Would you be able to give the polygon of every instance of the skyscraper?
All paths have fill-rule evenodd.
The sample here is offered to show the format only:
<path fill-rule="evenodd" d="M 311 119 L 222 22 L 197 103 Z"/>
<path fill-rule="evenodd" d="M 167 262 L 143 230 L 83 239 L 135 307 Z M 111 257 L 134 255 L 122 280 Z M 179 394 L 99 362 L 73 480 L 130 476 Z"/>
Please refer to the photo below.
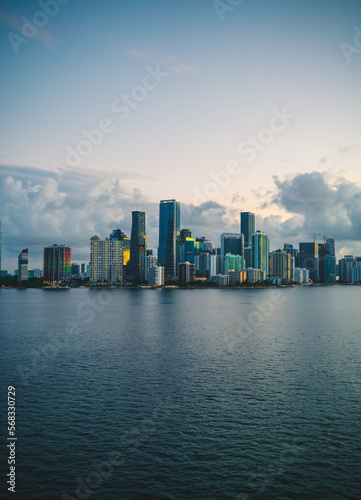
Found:
<path fill-rule="evenodd" d="M 55 282 L 59 282 L 70 278 L 71 270 L 71 260 L 72 258 L 71 247 L 64 245 L 59 245 L 55 244 L 44 248 L 44 281 L 51 283 Z"/>
<path fill-rule="evenodd" d="M 183 245 L 186 237 L 191 237 L 191 231 L 188 229 L 181 229 L 180 232 L 180 244 Z"/>
<path fill-rule="evenodd" d="M 123 241 L 118 239 L 107 239 L 103 240 L 98 236 L 94 235 L 90 240 L 90 282 L 94 283 L 101 282 L 115 283 L 123 281 L 123 249 L 122 247 Z"/>
<path fill-rule="evenodd" d="M 259 269 L 265 273 L 267 279 L 269 275 L 269 262 L 270 242 L 269 237 L 261 231 L 256 231 L 252 236 L 252 267 L 255 269 Z"/>
<path fill-rule="evenodd" d="M 323 244 L 319 244 L 319 265 L 320 281 L 325 283 L 326 282 L 336 282 L 336 265 L 335 246 L 335 242 L 333 239 L 327 238 Z"/>
<path fill-rule="evenodd" d="M 134 282 L 139 283 L 143 282 L 145 279 L 145 260 L 146 244 L 145 221 L 145 212 L 137 211 L 132 211 L 132 225 L 130 245 L 130 258 L 128 275 Z"/>
<path fill-rule="evenodd" d="M 18 261 L 18 282 L 20 283 L 23 281 L 27 281 L 28 279 L 28 248 L 26 248 L 19 254 Z"/>
<path fill-rule="evenodd" d="M 129 262 L 130 258 L 130 240 L 128 236 L 120 229 L 117 229 L 112 231 L 110 235 L 110 240 L 115 240 L 122 241 L 123 261 L 123 266 L 127 266 Z M 124 271 L 125 273 L 125 268 Z"/>
<path fill-rule="evenodd" d="M 255 231 L 255 214 L 250 212 L 241 212 L 240 216 L 241 216 L 240 232 L 244 235 L 244 247 L 251 247 L 252 245 L 252 236 Z"/>
<path fill-rule="evenodd" d="M 319 247 L 317 242 L 301 242 L 299 245 L 299 267 L 304 268 L 309 270 L 309 275 L 310 279 L 314 282 L 318 282 L 320 278 L 319 269 Z"/>
<path fill-rule="evenodd" d="M 172 278 L 176 277 L 178 270 L 178 266 L 180 259 L 180 203 L 173 199 L 174 200 L 163 200 L 160 202 L 159 219 L 159 236 L 158 259 L 158 265 L 165 267 L 165 278 Z"/>
<path fill-rule="evenodd" d="M 278 278 L 285 282 L 290 281 L 293 276 L 293 267 L 294 259 L 289 252 L 281 249 L 274 251 L 269 254 L 269 278 Z"/>
<path fill-rule="evenodd" d="M 243 234 L 237 233 L 223 233 L 221 236 L 221 247 L 222 267 L 222 271 L 224 275 L 224 271 L 225 257 L 228 252 L 233 255 L 244 256 L 244 239 Z"/>

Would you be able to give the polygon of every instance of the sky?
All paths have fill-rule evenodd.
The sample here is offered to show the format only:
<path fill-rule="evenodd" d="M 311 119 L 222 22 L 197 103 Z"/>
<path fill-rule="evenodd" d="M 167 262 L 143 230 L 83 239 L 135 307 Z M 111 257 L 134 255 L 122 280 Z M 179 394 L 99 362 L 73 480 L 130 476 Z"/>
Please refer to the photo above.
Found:
<path fill-rule="evenodd" d="M 239 232 L 239 211 L 253 211 L 256 215 L 256 227 L 270 236 L 271 249 L 282 248 L 285 242 L 322 241 L 324 236 L 336 239 L 337 257 L 346 254 L 361 255 L 361 185 L 360 164 L 361 142 L 361 3 L 357 0 L 133 0 L 47 0 L 39 1 L 3 0 L 0 7 L 1 123 L 0 152 L 0 217 L 3 235 L 2 268 L 14 272 L 21 249 L 29 247 L 29 268 L 42 267 L 42 247 L 55 243 L 72 245 L 74 262 L 89 262 L 89 239 L 95 234 L 105 238 L 116 227 L 130 235 L 132 210 L 145 210 L 149 248 L 157 249 L 159 200 L 174 198 L 181 203 L 181 228 L 189 228 L 194 236 L 206 236 L 218 247 L 221 232 Z"/>

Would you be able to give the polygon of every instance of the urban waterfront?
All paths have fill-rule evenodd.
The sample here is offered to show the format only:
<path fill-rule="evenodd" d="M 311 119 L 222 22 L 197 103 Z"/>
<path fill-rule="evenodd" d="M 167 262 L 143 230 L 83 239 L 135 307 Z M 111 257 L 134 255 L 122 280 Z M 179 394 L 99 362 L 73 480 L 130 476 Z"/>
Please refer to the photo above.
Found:
<path fill-rule="evenodd" d="M 360 465 L 361 461 L 361 333 L 360 288 L 349 286 L 263 289 L 157 290 L 115 289 L 79 289 L 52 291 L 24 289 L 0 290 L 2 403 L 8 386 L 16 387 L 16 497 L 24 499 L 206 499 L 247 499 L 297 498 L 352 499 L 361 497 Z"/>

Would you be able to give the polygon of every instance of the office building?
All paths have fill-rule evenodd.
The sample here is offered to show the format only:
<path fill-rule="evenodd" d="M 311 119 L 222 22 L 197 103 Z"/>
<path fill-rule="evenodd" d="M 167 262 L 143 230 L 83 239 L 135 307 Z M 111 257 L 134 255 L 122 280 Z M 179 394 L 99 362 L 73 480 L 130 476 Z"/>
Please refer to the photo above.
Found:
<path fill-rule="evenodd" d="M 24 249 L 18 256 L 18 282 L 27 281 L 28 279 L 28 248 Z"/>
<path fill-rule="evenodd" d="M 127 272 L 128 278 L 132 280 L 136 283 L 142 283 L 145 279 L 145 260 L 146 244 L 145 221 L 145 213 L 140 211 L 132 211 L 132 225 L 130 245 L 130 259 Z"/>
<path fill-rule="evenodd" d="M 49 246 L 44 248 L 43 259 L 44 257 L 44 281 L 50 283 L 59 282 L 70 279 L 71 271 L 71 266 L 72 254 L 71 247 L 64 245 L 53 244 L 55 245 Z"/>
<path fill-rule="evenodd" d="M 243 283 L 247 278 L 247 272 L 246 270 L 242 270 L 240 271 L 230 271 L 228 272 L 229 280 L 229 284 L 230 286 L 234 286 Z"/>
<path fill-rule="evenodd" d="M 283 250 L 289 253 L 294 259 L 294 267 L 299 267 L 299 253 L 298 249 L 293 248 L 293 245 L 285 242 Z"/>
<path fill-rule="evenodd" d="M 164 267 L 162 266 L 151 266 L 149 269 L 148 279 L 148 283 L 150 286 L 159 287 L 164 285 Z"/>
<path fill-rule="evenodd" d="M 180 203 L 173 199 L 171 200 L 161 200 L 159 208 L 159 236 L 158 259 L 158 265 L 165 267 L 165 278 L 173 279 L 176 277 L 178 270 L 178 265 L 180 261 Z"/>
<path fill-rule="evenodd" d="M 90 283 L 103 283 L 107 282 L 113 284 L 123 282 L 123 256 L 122 241 L 108 239 L 102 240 L 99 236 L 95 235 L 90 240 Z"/>
<path fill-rule="evenodd" d="M 190 237 L 185 237 L 183 241 L 183 244 L 180 245 L 180 262 L 188 262 L 186 261 L 193 263 L 195 262 L 195 239 Z"/>
<path fill-rule="evenodd" d="M 179 282 L 182 283 L 188 283 L 195 280 L 195 263 L 185 262 L 184 263 L 180 263 L 178 266 L 178 272 Z"/>
<path fill-rule="evenodd" d="M 327 238 L 323 244 L 319 244 L 319 266 L 320 280 L 322 283 L 331 282 L 336 282 L 336 265 L 335 246 L 335 242 L 333 239 Z"/>
<path fill-rule="evenodd" d="M 222 271 L 225 275 L 224 267 L 225 263 L 225 255 L 228 253 L 235 255 L 244 256 L 244 241 L 243 234 L 237 233 L 223 233 L 221 236 L 221 247 L 222 267 Z"/>
<path fill-rule="evenodd" d="M 294 259 L 289 252 L 280 249 L 275 251 L 274 251 L 269 254 L 269 278 L 279 278 L 283 282 L 289 282 L 293 277 L 294 263 Z"/>
<path fill-rule="evenodd" d="M 252 236 L 252 266 L 254 269 L 258 269 L 264 272 L 266 277 L 265 280 L 269 275 L 269 262 L 270 242 L 269 237 L 261 231 L 256 231 Z"/>
<path fill-rule="evenodd" d="M 255 231 L 255 214 L 250 212 L 241 212 L 240 214 L 241 220 L 240 227 L 240 231 L 244 236 L 244 247 L 252 247 L 252 236 Z"/>
<path fill-rule="evenodd" d="M 309 270 L 309 275 L 310 279 L 314 282 L 320 282 L 319 265 L 319 248 L 317 242 L 303 242 L 299 244 L 299 267 L 304 268 Z"/>

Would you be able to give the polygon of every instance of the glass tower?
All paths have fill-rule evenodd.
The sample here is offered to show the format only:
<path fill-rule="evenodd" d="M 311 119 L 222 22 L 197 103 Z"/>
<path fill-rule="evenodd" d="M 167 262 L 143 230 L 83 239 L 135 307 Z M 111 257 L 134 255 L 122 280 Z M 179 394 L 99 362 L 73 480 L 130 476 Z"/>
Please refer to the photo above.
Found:
<path fill-rule="evenodd" d="M 252 267 L 256 269 L 260 269 L 266 273 L 266 280 L 269 276 L 269 262 L 270 242 L 269 237 L 261 231 L 256 231 L 252 236 Z"/>
<path fill-rule="evenodd" d="M 146 244 L 145 221 L 145 212 L 137 211 L 132 211 L 132 225 L 130 245 L 130 257 L 129 268 L 130 266 L 129 274 L 135 282 L 142 283 L 145 279 L 145 260 Z"/>
<path fill-rule="evenodd" d="M 159 236 L 158 259 L 158 265 L 165 267 L 165 278 L 176 278 L 178 270 L 178 265 L 180 261 L 180 203 L 173 199 L 174 200 L 164 200 L 160 201 L 159 214 Z"/>
<path fill-rule="evenodd" d="M 241 215 L 241 221 L 240 232 L 243 233 L 244 237 L 244 247 L 251 247 L 252 245 L 252 236 L 255 231 L 255 214 L 250 212 L 241 212 L 240 217 Z"/>

